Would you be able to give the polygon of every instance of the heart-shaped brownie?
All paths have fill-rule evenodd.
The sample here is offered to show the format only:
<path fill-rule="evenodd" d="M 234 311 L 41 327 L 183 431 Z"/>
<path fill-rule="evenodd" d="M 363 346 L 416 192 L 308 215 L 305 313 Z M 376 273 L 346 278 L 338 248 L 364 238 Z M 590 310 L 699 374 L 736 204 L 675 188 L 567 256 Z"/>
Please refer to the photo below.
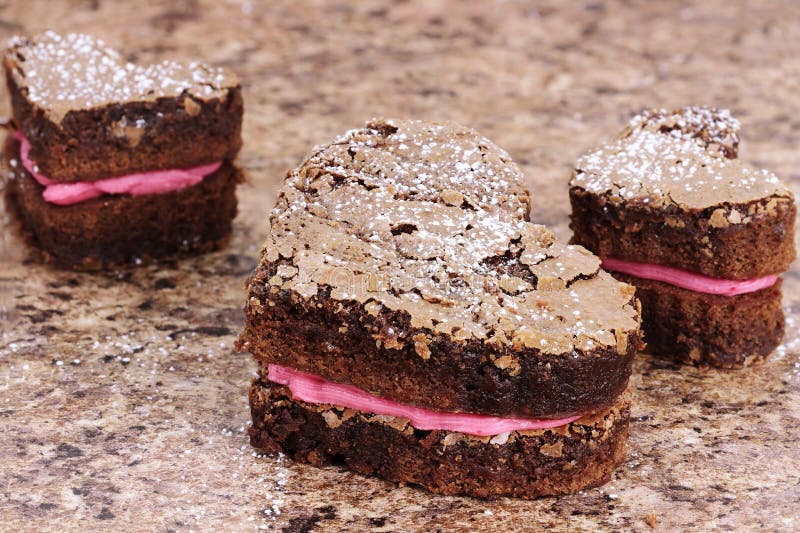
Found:
<path fill-rule="evenodd" d="M 505 152 L 472 130 L 453 124 L 416 121 L 376 120 L 315 151 L 286 178 L 270 220 L 271 228 L 257 269 L 249 281 L 245 329 L 237 346 L 253 353 L 260 363 L 285 365 L 400 402 L 443 411 L 556 418 L 610 406 L 626 387 L 634 354 L 640 345 L 639 316 L 632 286 L 617 282 L 599 268 L 600 260 L 579 246 L 561 245 L 545 227 L 527 222 L 529 202 L 520 171 Z"/>
<path fill-rule="evenodd" d="M 764 358 L 781 340 L 784 324 L 778 275 L 787 270 L 795 255 L 793 230 L 796 214 L 792 192 L 770 171 L 748 167 L 738 158 L 739 122 L 726 110 L 691 106 L 671 111 L 655 109 L 641 112 L 611 141 L 579 157 L 570 185 L 572 239 L 605 259 L 603 265 L 624 281 L 635 283 L 643 305 L 646 340 L 652 351 L 688 362 L 701 362 L 726 367 L 742 366 Z"/>
<path fill-rule="evenodd" d="M 240 128 L 242 109 L 240 82 L 232 72 L 198 63 L 183 64 L 169 61 L 143 66 L 126 61 L 119 53 L 92 36 L 79 34 L 60 35 L 47 32 L 32 38 L 15 38 L 9 44 L 4 60 L 16 124 L 32 145 L 31 156 L 43 174 L 53 181 L 89 181 L 156 169 L 187 168 L 235 157 L 240 145 Z"/>
<path fill-rule="evenodd" d="M 198 64 L 182 65 L 170 62 L 144 68 L 125 61 L 121 55 L 91 36 L 75 34 L 62 36 L 49 32 L 32 38 L 12 38 L 3 58 L 16 129 L 7 139 L 3 156 L 8 165 L 7 191 L 34 248 L 40 250 L 42 259 L 67 268 L 94 269 L 188 252 L 215 249 L 227 241 L 236 211 L 235 188 L 241 176 L 233 161 L 241 145 L 242 96 L 238 80 L 232 73 Z"/>

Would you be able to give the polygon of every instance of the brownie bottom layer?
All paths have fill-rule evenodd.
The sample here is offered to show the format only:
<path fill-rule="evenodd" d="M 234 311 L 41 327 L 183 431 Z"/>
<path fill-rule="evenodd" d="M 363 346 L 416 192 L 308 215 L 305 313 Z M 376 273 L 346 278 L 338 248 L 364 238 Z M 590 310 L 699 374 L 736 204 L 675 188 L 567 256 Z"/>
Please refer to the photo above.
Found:
<path fill-rule="evenodd" d="M 643 325 L 648 351 L 656 354 L 674 357 L 683 363 L 706 364 L 726 368 L 736 368 L 761 362 L 780 343 L 784 330 L 784 317 L 781 305 L 781 281 L 766 289 L 734 296 L 713 295 L 694 292 L 657 281 L 647 280 L 620 273 L 613 273 L 616 278 L 636 286 L 638 296 L 642 305 Z"/>
<path fill-rule="evenodd" d="M 197 185 L 169 193 L 139 196 L 121 195 L 107 195 L 66 206 L 51 204 L 42 198 L 43 187 L 20 165 L 12 167 L 7 186 L 9 204 L 18 216 L 28 239 L 45 261 L 60 267 L 92 270 L 120 264 L 146 262 L 153 259 L 188 253 L 198 253 L 214 250 L 226 243 L 231 231 L 231 223 L 237 212 L 235 189 L 240 179 L 239 171 L 226 160 L 220 168 Z M 7 160 L 18 157 L 18 142 L 7 144 Z"/>
<path fill-rule="evenodd" d="M 434 493 L 489 498 L 508 496 L 527 498 L 570 493 L 605 483 L 623 459 L 629 424 L 629 402 L 627 393 L 611 408 L 556 429 L 516 432 L 490 437 L 478 437 L 446 431 L 426 431 L 414 429 L 404 419 L 382 416 L 326 405 L 315 405 L 293 400 L 287 387 L 255 379 L 249 393 L 253 424 L 250 430 L 251 445 L 267 453 L 283 452 L 295 460 L 318 466 L 339 465 L 363 475 L 374 475 L 390 481 L 418 485 Z"/>

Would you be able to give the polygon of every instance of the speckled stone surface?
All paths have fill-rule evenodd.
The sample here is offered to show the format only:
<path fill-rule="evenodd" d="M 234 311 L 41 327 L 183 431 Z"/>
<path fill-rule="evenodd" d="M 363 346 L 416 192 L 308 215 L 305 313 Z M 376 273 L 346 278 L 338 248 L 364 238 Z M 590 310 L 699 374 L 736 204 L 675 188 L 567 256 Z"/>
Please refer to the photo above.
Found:
<path fill-rule="evenodd" d="M 730 107 L 743 123 L 743 160 L 775 171 L 797 191 L 800 186 L 800 6 L 789 2 L 752 2 L 749 10 L 720 0 L 702 2 L 548 3 L 535 8 L 519 3 L 400 2 L 332 3 L 201 1 L 158 2 L 150 5 L 105 1 L 62 2 L 9 1 L 0 5 L 0 38 L 47 29 L 93 32 L 139 60 L 199 58 L 235 69 L 246 82 L 243 164 L 251 182 L 239 189 L 240 211 L 229 248 L 198 259 L 96 275 L 60 272 L 26 261 L 25 250 L 5 215 L 0 252 L 0 458 L 0 530 L 306 531 L 515 530 L 547 526 L 551 531 L 594 530 L 657 530 L 797 530 L 800 515 L 800 267 L 785 275 L 786 339 L 765 366 L 730 372 L 680 367 L 643 356 L 636 362 L 634 419 L 628 461 L 605 487 L 558 499 L 482 501 L 442 497 L 329 468 L 317 469 L 276 457 L 255 457 L 248 443 L 246 389 L 255 368 L 248 354 L 234 354 L 231 346 L 242 322 L 243 282 L 255 262 L 279 179 L 312 147 L 376 115 L 455 120 L 476 128 L 508 150 L 524 169 L 533 194 L 534 220 L 553 226 L 561 239 L 567 240 L 567 180 L 577 155 L 614 134 L 639 108 L 694 103 Z"/>

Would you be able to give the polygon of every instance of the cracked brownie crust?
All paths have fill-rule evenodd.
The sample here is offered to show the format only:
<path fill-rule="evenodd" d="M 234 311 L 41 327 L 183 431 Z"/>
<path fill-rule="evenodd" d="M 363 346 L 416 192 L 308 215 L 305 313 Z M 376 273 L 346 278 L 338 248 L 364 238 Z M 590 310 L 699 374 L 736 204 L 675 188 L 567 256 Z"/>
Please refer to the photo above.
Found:
<path fill-rule="evenodd" d="M 64 37 L 48 32 L 30 39 L 20 38 L 13 39 L 3 58 L 15 124 L 31 143 L 31 157 L 37 164 L 42 174 L 57 182 L 89 181 L 149 170 L 193 167 L 235 157 L 241 145 L 240 135 L 243 106 L 240 81 L 231 72 L 196 63 L 184 64 L 165 62 L 145 67 L 129 63 L 102 42 L 90 36 L 71 34 Z"/>
<path fill-rule="evenodd" d="M 529 202 L 519 172 L 506 153 L 473 131 L 453 124 L 376 120 L 317 150 L 287 176 L 270 220 L 271 230 L 259 264 L 248 284 L 245 329 L 236 347 L 251 352 L 261 364 L 281 364 L 355 386 L 392 400 L 440 410 L 556 418 L 612 404 L 628 383 L 632 358 L 640 346 L 639 315 L 633 289 L 599 270 L 599 260 L 580 247 L 560 245 L 545 227 L 526 222 Z"/>
<path fill-rule="evenodd" d="M 718 278 L 747 279 L 785 271 L 794 258 L 794 225 L 796 210 L 792 193 L 775 175 L 765 170 L 753 170 L 738 160 L 739 124 L 727 111 L 708 108 L 689 107 L 677 111 L 651 110 L 638 115 L 616 139 L 586 154 L 578 160 L 570 185 L 572 242 L 583 245 L 601 256 L 670 266 Z"/>
<path fill-rule="evenodd" d="M 630 416 L 628 395 L 623 395 L 613 407 L 582 418 L 564 427 L 548 430 L 517 432 L 490 437 L 476 437 L 453 432 L 416 430 L 403 419 L 381 416 L 325 405 L 315 405 L 294 401 L 285 387 L 254 380 L 250 390 L 250 403 L 254 423 L 250 430 L 251 444 L 264 452 L 284 452 L 295 460 L 317 465 L 342 465 L 362 475 L 376 475 L 391 481 L 419 485 L 434 493 L 450 495 L 459 494 L 485 498 L 508 496 L 528 498 L 569 493 L 608 482 L 614 468 L 623 461 Z"/>
<path fill-rule="evenodd" d="M 231 230 L 231 222 L 237 211 L 235 188 L 240 179 L 239 171 L 227 160 L 220 168 L 197 185 L 178 191 L 155 195 L 135 196 L 126 195 L 112 196 L 106 195 L 67 206 L 59 206 L 46 202 L 42 197 L 42 186 L 19 164 L 7 168 L 11 177 L 6 184 L 11 206 L 21 221 L 28 238 L 45 260 L 61 267 L 91 270 L 185 253 L 204 252 L 219 248 L 228 240 Z M 10 136 L 6 143 L 5 161 L 19 160 L 19 143 Z"/>

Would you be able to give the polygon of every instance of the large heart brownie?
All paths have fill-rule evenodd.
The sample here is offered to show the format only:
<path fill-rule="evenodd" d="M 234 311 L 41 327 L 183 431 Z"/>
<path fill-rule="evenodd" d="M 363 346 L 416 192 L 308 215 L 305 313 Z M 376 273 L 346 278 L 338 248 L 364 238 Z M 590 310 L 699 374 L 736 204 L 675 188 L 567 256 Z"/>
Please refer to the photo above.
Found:
<path fill-rule="evenodd" d="M 556 418 L 612 405 L 627 384 L 633 357 L 640 344 L 639 316 L 632 286 L 617 282 L 599 268 L 600 260 L 581 247 L 559 244 L 545 227 L 527 222 L 529 202 L 520 171 L 505 152 L 472 130 L 454 124 L 413 121 L 376 120 L 317 150 L 287 177 L 270 220 L 271 228 L 258 268 L 249 282 L 246 327 L 238 346 L 253 353 L 260 362 L 285 365 L 401 402 L 442 410 Z"/>

